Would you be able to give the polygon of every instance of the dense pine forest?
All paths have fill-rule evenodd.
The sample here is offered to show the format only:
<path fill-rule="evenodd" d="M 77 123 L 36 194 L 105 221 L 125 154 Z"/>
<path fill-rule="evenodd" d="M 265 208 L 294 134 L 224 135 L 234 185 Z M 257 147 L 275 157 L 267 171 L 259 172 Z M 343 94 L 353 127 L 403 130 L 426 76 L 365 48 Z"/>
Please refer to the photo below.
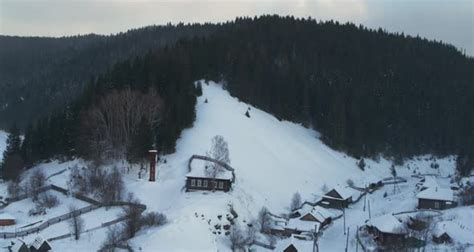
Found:
<path fill-rule="evenodd" d="M 354 25 L 278 16 L 264 16 L 256 18 L 240 18 L 224 24 L 157 27 L 128 32 L 117 37 L 95 36 L 56 39 L 22 38 L 0 38 L 0 46 L 11 40 L 17 40 L 39 55 L 25 53 L 14 62 L 4 63 L 13 57 L 2 50 L 1 57 L 2 84 L 7 92 L 1 93 L 3 106 L 1 119 L 5 125 L 25 125 L 25 139 L 20 152 L 24 161 L 31 164 L 39 160 L 55 157 L 90 156 L 92 126 L 87 124 L 94 113 L 113 92 L 118 97 L 132 91 L 137 97 L 155 92 L 161 102 L 155 118 L 149 119 L 144 115 L 138 119 L 122 152 L 131 162 L 154 144 L 163 153 L 173 152 L 175 142 L 184 128 L 192 126 L 195 117 L 194 106 L 201 89 L 192 82 L 201 78 L 222 81 L 232 95 L 273 114 L 280 119 L 298 122 L 321 132 L 324 141 L 332 147 L 359 157 L 382 154 L 393 158 L 397 162 L 414 155 L 429 153 L 437 155 L 459 154 L 458 166 L 463 174 L 468 174 L 474 162 L 474 59 L 464 55 L 453 46 L 439 42 Z M 163 28 L 173 35 L 176 30 L 186 31 L 161 43 L 150 42 L 144 47 L 137 48 L 144 37 L 156 38 Z M 80 41 L 75 46 L 92 47 L 96 50 L 76 51 L 81 56 L 73 57 L 68 42 Z M 50 40 L 45 58 L 35 48 L 41 40 Z M 120 45 L 120 36 L 129 38 L 127 43 Z M 48 70 L 40 68 L 46 61 Z M 44 115 L 37 119 L 28 115 Z M 102 139 L 92 139 L 101 144 Z"/>

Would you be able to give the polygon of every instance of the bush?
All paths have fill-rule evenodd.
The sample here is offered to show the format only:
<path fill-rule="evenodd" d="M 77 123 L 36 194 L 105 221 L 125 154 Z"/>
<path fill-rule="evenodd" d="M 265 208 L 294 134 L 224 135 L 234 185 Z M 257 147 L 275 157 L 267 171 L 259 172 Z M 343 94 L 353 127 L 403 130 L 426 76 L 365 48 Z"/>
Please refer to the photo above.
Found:
<path fill-rule="evenodd" d="M 354 184 L 353 180 L 349 179 L 346 181 L 346 182 L 348 186 L 353 187 L 354 185 Z"/>
<path fill-rule="evenodd" d="M 8 184 L 7 191 L 10 198 L 14 198 L 19 196 L 23 190 L 18 180 L 13 180 L 15 181 L 10 181 Z"/>
<path fill-rule="evenodd" d="M 59 201 L 57 197 L 51 194 L 44 192 L 40 194 L 39 194 L 38 198 L 36 202 L 37 206 L 44 208 L 52 208 L 58 205 L 59 203 Z"/>
<path fill-rule="evenodd" d="M 462 205 L 474 205 L 474 186 L 470 185 L 466 185 L 459 194 Z"/>
<path fill-rule="evenodd" d="M 362 158 L 357 162 L 357 165 L 363 172 L 365 169 L 366 164 L 364 158 Z"/>
<path fill-rule="evenodd" d="M 165 215 L 161 213 L 154 212 L 150 212 L 142 216 L 141 221 L 142 225 L 145 226 L 151 227 L 152 226 L 159 226 L 163 225 L 167 223 L 167 219 Z"/>
<path fill-rule="evenodd" d="M 36 201 L 41 188 L 45 186 L 46 178 L 45 174 L 40 170 L 38 169 L 36 169 L 29 178 L 28 184 L 29 188 L 29 192 L 34 201 Z"/>

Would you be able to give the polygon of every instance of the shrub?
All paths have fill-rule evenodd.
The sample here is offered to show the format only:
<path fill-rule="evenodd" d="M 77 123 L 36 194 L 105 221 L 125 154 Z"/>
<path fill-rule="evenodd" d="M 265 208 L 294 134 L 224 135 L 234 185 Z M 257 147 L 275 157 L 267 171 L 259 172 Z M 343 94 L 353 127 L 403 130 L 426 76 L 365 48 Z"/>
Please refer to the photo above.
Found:
<path fill-rule="evenodd" d="M 150 212 L 142 216 L 141 221 L 142 225 L 151 227 L 152 226 L 159 226 L 163 225 L 167 223 L 167 219 L 165 215 L 161 213 L 154 212 Z"/>
<path fill-rule="evenodd" d="M 59 203 L 59 202 L 58 198 L 54 195 L 50 194 L 46 192 L 42 192 L 44 193 L 39 194 L 38 199 L 36 202 L 37 206 L 39 206 L 45 208 L 52 208 L 58 205 Z"/>

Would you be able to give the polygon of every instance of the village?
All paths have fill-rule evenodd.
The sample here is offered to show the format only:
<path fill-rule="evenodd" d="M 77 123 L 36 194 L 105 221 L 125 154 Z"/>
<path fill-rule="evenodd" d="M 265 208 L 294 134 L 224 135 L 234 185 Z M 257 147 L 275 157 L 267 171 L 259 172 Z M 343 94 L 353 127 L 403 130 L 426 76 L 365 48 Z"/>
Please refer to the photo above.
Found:
<path fill-rule="evenodd" d="M 140 201 L 138 208 L 143 215 L 153 211 L 165 214 L 168 221 L 158 226 L 151 226 L 138 231 L 136 236 L 120 243 L 120 248 L 142 251 L 285 251 L 380 251 L 407 248 L 437 249 L 451 251 L 473 251 L 474 241 L 473 219 L 474 207 L 466 204 L 464 192 L 474 184 L 473 177 L 455 178 L 454 157 L 437 158 L 432 156 L 419 156 L 396 165 L 390 159 L 356 159 L 331 149 L 319 141 L 318 133 L 288 122 L 282 122 L 270 115 L 233 98 L 217 84 L 211 83 L 203 86 L 204 95 L 200 97 L 197 106 L 197 119 L 193 128 L 184 132 L 178 144 L 176 153 L 159 157 L 156 150 L 152 150 L 144 169 L 137 167 L 130 169 L 122 163 L 111 164 L 105 168 L 118 167 L 129 192 L 133 192 Z M 47 185 L 42 189 L 56 196 L 62 204 L 46 211 L 45 215 L 29 216 L 28 211 L 35 206 L 28 195 L 21 195 L 16 199 L 6 200 L 7 189 L 5 184 L 1 184 L 3 206 L 0 212 L 0 246 L 8 251 L 93 251 L 100 247 L 112 228 L 127 222 L 121 213 L 130 201 L 110 202 L 100 201 L 87 195 L 69 193 L 71 187 L 70 178 L 76 168 L 89 166 L 82 159 L 63 162 L 53 161 L 40 164 L 24 174 L 26 179 L 39 170 L 45 172 Z M 76 240 L 69 224 L 76 212 L 85 222 L 81 238 Z M 272 142 L 262 141 L 260 137 L 266 134 L 279 135 Z M 74 213 L 67 207 L 71 205 L 77 207 Z M 228 120 L 221 120 L 225 112 Z"/>

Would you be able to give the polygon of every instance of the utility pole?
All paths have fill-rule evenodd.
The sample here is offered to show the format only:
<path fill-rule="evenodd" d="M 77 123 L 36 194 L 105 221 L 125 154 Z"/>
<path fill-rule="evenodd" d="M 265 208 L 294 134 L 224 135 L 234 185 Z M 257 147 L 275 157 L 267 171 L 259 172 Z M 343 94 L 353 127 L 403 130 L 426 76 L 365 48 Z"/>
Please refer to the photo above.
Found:
<path fill-rule="evenodd" d="M 365 187 L 364 202 L 363 211 L 365 212 L 366 207 L 367 195 L 367 184 Z"/>
<path fill-rule="evenodd" d="M 368 200 L 368 208 L 369 220 L 371 218 L 371 214 L 370 205 L 370 200 Z"/>
<path fill-rule="evenodd" d="M 343 206 L 343 219 L 344 227 L 343 225 L 344 232 L 344 236 L 346 233 L 345 232 L 346 228 L 346 224 L 345 213 L 345 209 Z"/>
<path fill-rule="evenodd" d="M 358 252 L 359 236 L 358 238 L 359 229 L 357 225 L 356 228 L 356 252 Z"/>
<path fill-rule="evenodd" d="M 346 241 L 345 252 L 349 251 L 348 250 L 348 246 L 349 232 L 349 228 L 348 226 L 347 231 Z"/>
<path fill-rule="evenodd" d="M 313 252 L 319 252 L 319 248 L 317 240 L 318 238 L 318 233 L 319 231 L 318 224 L 315 224 L 315 228 L 313 234 Z"/>

